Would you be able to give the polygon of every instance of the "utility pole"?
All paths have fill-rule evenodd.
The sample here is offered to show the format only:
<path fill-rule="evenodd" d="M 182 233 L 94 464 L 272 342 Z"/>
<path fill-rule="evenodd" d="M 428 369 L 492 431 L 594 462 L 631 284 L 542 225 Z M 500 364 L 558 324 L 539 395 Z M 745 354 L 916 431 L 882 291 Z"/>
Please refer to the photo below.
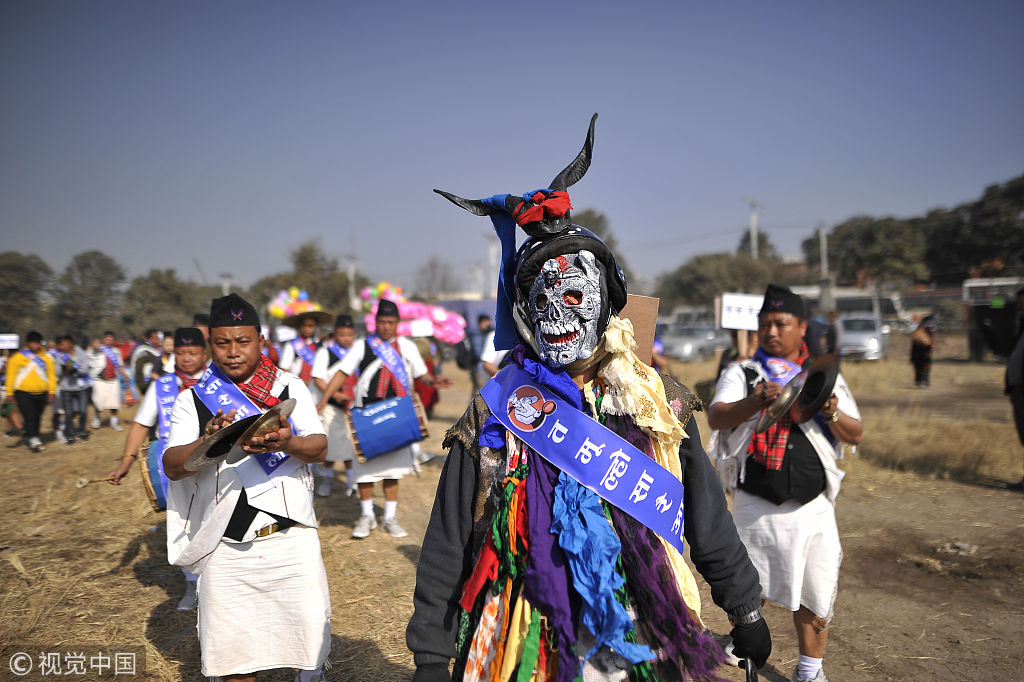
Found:
<path fill-rule="evenodd" d="M 346 272 L 348 283 L 348 289 L 349 307 L 354 313 L 359 311 L 361 307 L 361 302 L 356 293 L 356 274 L 358 262 L 358 258 L 355 254 L 355 247 L 354 236 L 350 236 L 350 247 L 348 253 L 344 258 L 347 261 Z"/>
<path fill-rule="evenodd" d="M 833 288 L 833 283 L 829 273 L 827 246 L 827 235 L 823 223 L 819 223 L 817 230 L 819 241 L 819 251 L 820 273 L 819 286 L 820 286 L 819 309 L 822 314 L 836 310 L 836 306 Z"/>
<path fill-rule="evenodd" d="M 230 292 L 233 279 L 233 273 L 219 273 L 219 277 L 221 278 L 221 287 L 223 296 L 227 296 Z"/>
<path fill-rule="evenodd" d="M 757 201 L 753 199 L 742 199 L 750 205 L 749 226 L 750 250 L 752 260 L 758 260 L 758 223 L 759 211 L 761 204 Z"/>

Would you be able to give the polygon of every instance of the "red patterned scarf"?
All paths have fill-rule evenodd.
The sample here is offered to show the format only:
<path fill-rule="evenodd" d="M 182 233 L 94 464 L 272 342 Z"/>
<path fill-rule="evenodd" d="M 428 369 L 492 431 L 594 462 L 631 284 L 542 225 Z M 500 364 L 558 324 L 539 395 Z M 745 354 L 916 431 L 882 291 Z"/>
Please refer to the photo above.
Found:
<path fill-rule="evenodd" d="M 271 394 L 278 372 L 277 367 L 265 356 L 260 354 L 260 363 L 252 377 L 244 383 L 237 384 L 240 390 L 259 407 L 264 410 L 270 409 L 278 404 L 280 400 Z"/>
<path fill-rule="evenodd" d="M 407 395 L 406 389 L 382 361 L 378 375 L 378 379 L 376 391 L 376 396 L 378 400 L 387 399 L 389 388 L 394 388 L 394 396 L 401 397 Z M 388 342 L 395 350 L 401 362 L 401 350 L 396 338 Z"/>
<path fill-rule="evenodd" d="M 755 461 L 769 470 L 780 471 L 786 451 L 789 437 L 793 423 L 788 411 L 763 433 L 755 433 L 747 450 L 747 455 L 753 455 Z M 806 344 L 802 342 L 799 357 L 796 362 L 801 366 L 808 359 L 809 353 Z"/>
<path fill-rule="evenodd" d="M 193 387 L 198 381 L 198 377 L 194 378 L 187 375 L 178 370 L 174 370 L 178 379 L 179 385 L 179 392 L 187 390 Z"/>

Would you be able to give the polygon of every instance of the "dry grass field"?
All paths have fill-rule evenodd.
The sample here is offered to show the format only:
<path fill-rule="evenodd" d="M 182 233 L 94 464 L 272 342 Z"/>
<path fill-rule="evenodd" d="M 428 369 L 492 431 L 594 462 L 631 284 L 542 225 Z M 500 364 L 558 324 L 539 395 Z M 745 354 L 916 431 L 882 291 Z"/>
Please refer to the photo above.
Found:
<path fill-rule="evenodd" d="M 843 370 L 862 408 L 866 434 L 863 444 L 842 462 L 847 474 L 837 507 L 845 554 L 835 619 L 825 665 L 832 680 L 1021 679 L 1024 623 L 1024 496 L 1004 488 L 1021 477 L 1024 448 L 1017 442 L 998 364 L 970 364 L 956 359 L 965 355 L 956 338 L 939 343 L 931 389 L 914 389 L 901 339 L 894 339 L 893 359 L 877 363 L 844 363 Z M 76 488 L 79 476 L 102 477 L 120 454 L 124 436 L 104 427 L 88 443 L 68 446 L 51 443 L 37 456 L 10 439 L 0 439 L 0 480 L 4 482 L 0 561 L 0 644 L 5 651 L 70 649 L 90 645 L 141 647 L 146 653 L 146 672 L 136 680 L 200 680 L 194 613 L 174 610 L 184 588 L 179 572 L 165 563 L 163 514 L 151 511 L 136 470 L 118 488 L 102 483 Z M 358 513 L 357 502 L 338 493 L 316 502 L 334 612 L 330 680 L 409 680 L 413 661 L 403 642 L 419 549 L 440 468 L 440 457 L 401 483 L 399 516 L 411 535 L 398 541 L 377 531 L 362 542 L 349 537 Z M 776 647 L 762 679 L 787 681 L 798 656 L 788 613 L 771 606 L 767 613 Z M 426 450 L 437 453 L 442 432 L 461 413 L 470 395 L 465 373 L 453 369 L 455 384 L 436 409 Z M 673 366 L 673 372 L 689 385 L 713 375 L 712 363 Z M 727 621 L 703 589 L 706 622 L 717 635 L 728 632 Z M 262 674 L 262 680 L 292 680 L 293 670 Z M 10 679 L 6 654 L 0 662 L 0 679 Z M 721 671 L 727 679 L 742 680 L 737 669 Z"/>

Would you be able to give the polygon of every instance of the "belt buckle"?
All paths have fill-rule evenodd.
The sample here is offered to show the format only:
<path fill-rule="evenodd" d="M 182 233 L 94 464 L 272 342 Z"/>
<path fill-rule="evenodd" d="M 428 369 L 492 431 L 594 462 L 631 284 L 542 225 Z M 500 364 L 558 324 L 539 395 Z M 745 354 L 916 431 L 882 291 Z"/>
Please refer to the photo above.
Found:
<path fill-rule="evenodd" d="M 266 537 L 276 532 L 279 527 L 277 523 L 273 523 L 260 529 L 256 532 L 256 536 L 261 538 Z"/>

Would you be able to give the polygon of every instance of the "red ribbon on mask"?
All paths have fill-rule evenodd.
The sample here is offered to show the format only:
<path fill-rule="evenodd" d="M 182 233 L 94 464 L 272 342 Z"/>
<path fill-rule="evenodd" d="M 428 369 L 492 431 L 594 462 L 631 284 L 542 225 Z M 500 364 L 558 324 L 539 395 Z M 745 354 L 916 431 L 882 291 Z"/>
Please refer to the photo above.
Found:
<path fill-rule="evenodd" d="M 534 205 L 524 209 L 526 202 L 521 202 L 517 205 L 512 214 L 516 221 L 520 226 L 550 218 L 555 218 L 563 216 L 572 208 L 568 194 L 564 191 L 554 191 L 547 193 L 538 191 L 529 199 Z"/>

